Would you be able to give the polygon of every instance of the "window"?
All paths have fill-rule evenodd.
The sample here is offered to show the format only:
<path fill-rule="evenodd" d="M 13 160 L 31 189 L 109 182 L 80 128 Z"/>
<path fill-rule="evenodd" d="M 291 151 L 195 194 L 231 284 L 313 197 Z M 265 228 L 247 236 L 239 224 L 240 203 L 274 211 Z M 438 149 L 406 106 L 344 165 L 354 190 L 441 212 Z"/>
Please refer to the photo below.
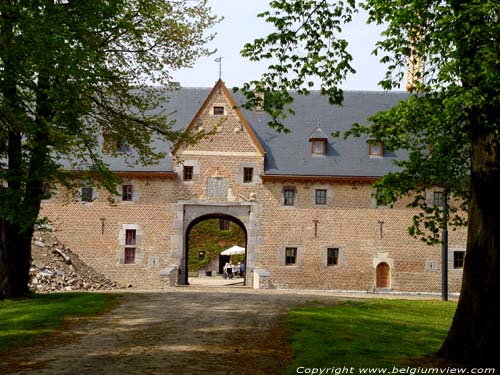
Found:
<path fill-rule="evenodd" d="M 52 196 L 52 188 L 50 184 L 48 183 L 43 183 L 42 188 L 42 198 L 43 200 L 47 200 L 51 198 Z"/>
<path fill-rule="evenodd" d="M 122 201 L 132 201 L 133 199 L 133 186 L 130 184 L 125 184 L 127 185 L 122 185 Z"/>
<path fill-rule="evenodd" d="M 116 151 L 122 153 L 126 153 L 130 151 L 130 148 L 128 144 L 124 141 L 120 139 L 120 140 L 117 141 L 116 146 Z"/>
<path fill-rule="evenodd" d="M 294 206 L 295 202 L 295 188 L 293 187 L 285 187 L 284 190 L 284 205 L 287 206 Z"/>
<path fill-rule="evenodd" d="M 216 115 L 224 115 L 224 107 L 222 106 L 214 106 L 213 109 L 213 114 Z"/>
<path fill-rule="evenodd" d="M 246 183 L 251 183 L 253 180 L 253 168 L 246 167 L 244 168 L 243 169 L 243 182 Z"/>
<path fill-rule="evenodd" d="M 313 140 L 312 143 L 312 153 L 315 155 L 325 155 L 326 153 L 326 141 L 324 140 Z"/>
<path fill-rule="evenodd" d="M 125 259 L 124 263 L 127 264 L 133 264 L 135 263 L 136 241 L 136 230 L 134 229 L 127 229 L 125 233 Z"/>
<path fill-rule="evenodd" d="M 434 206 L 437 206 L 442 207 L 444 203 L 444 199 L 443 192 L 434 192 Z"/>
<path fill-rule="evenodd" d="M 318 205 L 325 205 L 327 202 L 327 190 L 325 189 L 316 189 L 315 192 L 315 204 Z"/>
<path fill-rule="evenodd" d="M 193 177 L 193 166 L 184 166 L 183 173 L 183 180 L 186 181 L 192 181 Z"/>
<path fill-rule="evenodd" d="M 201 260 L 204 260 L 205 258 L 206 251 L 199 251 L 199 258 L 197 259 Z"/>
<path fill-rule="evenodd" d="M 465 255 L 465 251 L 454 251 L 453 254 L 453 268 L 456 269 L 462 269 L 464 266 Z"/>
<path fill-rule="evenodd" d="M 375 198 L 377 207 L 378 206 L 387 206 L 389 203 L 388 197 L 383 194 L 382 191 L 378 190 L 377 190 Z"/>
<path fill-rule="evenodd" d="M 227 219 L 223 219 L 221 218 L 219 222 L 219 229 L 222 230 L 229 230 L 230 228 L 230 221 Z"/>
<path fill-rule="evenodd" d="M 369 155 L 372 156 L 383 156 L 383 142 L 370 141 L 372 142 L 369 143 Z"/>
<path fill-rule="evenodd" d="M 337 248 L 327 248 L 327 266 L 333 266 L 338 265 L 339 255 L 339 249 Z"/>
<path fill-rule="evenodd" d="M 286 248 L 285 249 L 285 265 L 296 265 L 297 263 L 297 248 L 293 247 L 288 247 Z"/>
<path fill-rule="evenodd" d="M 81 190 L 81 201 L 84 202 L 92 202 L 93 198 L 93 188 L 91 187 L 82 187 Z"/>

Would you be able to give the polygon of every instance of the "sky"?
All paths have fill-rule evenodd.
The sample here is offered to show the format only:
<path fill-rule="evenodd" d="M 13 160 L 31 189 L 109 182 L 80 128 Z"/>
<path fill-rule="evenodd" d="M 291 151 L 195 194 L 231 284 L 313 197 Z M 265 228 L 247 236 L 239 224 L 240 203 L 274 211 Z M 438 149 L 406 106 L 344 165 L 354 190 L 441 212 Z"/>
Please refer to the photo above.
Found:
<path fill-rule="evenodd" d="M 212 87 L 219 77 L 219 65 L 215 60 L 218 56 L 222 56 L 222 78 L 228 87 L 240 86 L 245 82 L 258 79 L 269 63 L 261 62 L 250 62 L 239 54 L 245 43 L 249 42 L 258 37 L 263 37 L 273 30 L 271 26 L 265 23 L 263 19 L 257 17 L 257 14 L 268 9 L 269 0 L 208 0 L 215 14 L 225 18 L 210 31 L 216 33 L 215 39 L 207 46 L 213 50 L 217 50 L 216 54 L 209 57 L 200 58 L 192 68 L 179 70 L 173 73 L 173 78 L 184 87 Z M 366 24 L 366 13 L 360 13 L 355 16 L 354 22 L 344 28 L 345 36 L 349 41 L 349 50 L 353 58 L 353 65 L 357 73 L 349 76 L 342 86 L 343 90 L 383 90 L 377 85 L 384 75 L 384 66 L 379 63 L 379 58 L 371 54 L 380 35 L 381 28 L 379 26 Z"/>

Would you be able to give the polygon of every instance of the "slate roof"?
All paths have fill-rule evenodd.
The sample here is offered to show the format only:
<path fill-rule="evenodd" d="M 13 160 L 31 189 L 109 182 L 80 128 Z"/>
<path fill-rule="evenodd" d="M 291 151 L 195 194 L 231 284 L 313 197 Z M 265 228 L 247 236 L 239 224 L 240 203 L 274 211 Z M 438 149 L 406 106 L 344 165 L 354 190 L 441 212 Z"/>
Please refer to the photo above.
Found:
<path fill-rule="evenodd" d="M 291 130 L 289 134 L 278 133 L 267 125 L 269 118 L 265 112 L 258 112 L 242 109 L 243 114 L 254 131 L 258 139 L 266 152 L 265 167 L 265 175 L 333 176 L 357 176 L 377 177 L 398 169 L 391 163 L 396 159 L 406 158 L 406 152 L 385 152 L 384 157 L 369 157 L 366 137 L 344 139 L 331 137 L 331 133 L 338 130 L 343 131 L 348 130 L 353 123 L 368 124 L 367 118 L 380 111 L 388 109 L 409 96 L 406 92 L 345 91 L 343 107 L 329 106 L 327 99 L 314 92 L 307 96 L 296 96 L 293 105 L 296 116 L 289 115 L 284 121 L 285 126 Z M 156 110 L 168 113 L 173 112 L 169 118 L 176 121 L 175 129 L 186 128 L 210 92 L 212 88 L 182 88 L 177 91 L 163 94 L 170 100 Z M 168 157 L 156 166 L 143 167 L 138 165 L 133 167 L 126 165 L 122 159 L 106 157 L 105 160 L 112 171 L 140 171 L 163 172 L 172 170 L 172 160 Z M 326 156 L 312 155 L 309 139 L 316 129 L 319 122 L 322 133 L 327 136 Z M 156 147 L 163 150 L 168 150 L 172 147 L 162 142 L 156 142 Z M 234 98 L 239 104 L 243 99 L 241 94 L 235 94 Z"/>

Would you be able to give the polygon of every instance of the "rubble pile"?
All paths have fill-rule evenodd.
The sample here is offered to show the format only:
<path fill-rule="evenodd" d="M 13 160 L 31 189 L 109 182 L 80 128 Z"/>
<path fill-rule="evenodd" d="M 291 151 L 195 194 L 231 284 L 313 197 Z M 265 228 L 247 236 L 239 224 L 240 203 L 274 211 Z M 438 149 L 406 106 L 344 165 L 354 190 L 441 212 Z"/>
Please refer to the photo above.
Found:
<path fill-rule="evenodd" d="M 68 248 L 58 241 L 54 233 L 48 229 L 35 231 L 32 241 L 32 259 L 30 269 L 30 279 L 29 286 L 31 291 L 42 293 L 73 291 L 88 291 L 121 289 L 123 286 L 108 279 L 83 262 L 81 259 Z"/>

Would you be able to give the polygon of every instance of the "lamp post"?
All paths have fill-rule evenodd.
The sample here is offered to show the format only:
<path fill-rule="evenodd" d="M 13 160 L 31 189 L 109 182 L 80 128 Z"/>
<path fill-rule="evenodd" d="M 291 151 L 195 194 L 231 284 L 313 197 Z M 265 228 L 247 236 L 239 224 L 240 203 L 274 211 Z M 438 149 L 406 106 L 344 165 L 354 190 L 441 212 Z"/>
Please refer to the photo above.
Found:
<path fill-rule="evenodd" d="M 443 213 L 442 236 L 441 240 L 442 246 L 442 301 L 448 301 L 448 191 L 446 187 L 443 192 Z"/>

